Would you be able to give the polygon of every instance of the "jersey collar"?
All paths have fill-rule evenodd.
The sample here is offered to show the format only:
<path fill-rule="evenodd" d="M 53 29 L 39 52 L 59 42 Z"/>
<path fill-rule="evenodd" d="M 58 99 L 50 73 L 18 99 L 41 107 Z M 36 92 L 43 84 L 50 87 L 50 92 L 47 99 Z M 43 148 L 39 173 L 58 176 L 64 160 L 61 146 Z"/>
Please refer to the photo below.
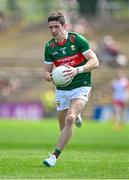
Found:
<path fill-rule="evenodd" d="M 69 32 L 65 31 L 65 38 L 62 42 L 58 42 L 55 38 L 55 42 L 60 46 L 63 46 L 66 42 L 68 38 L 68 33 Z"/>

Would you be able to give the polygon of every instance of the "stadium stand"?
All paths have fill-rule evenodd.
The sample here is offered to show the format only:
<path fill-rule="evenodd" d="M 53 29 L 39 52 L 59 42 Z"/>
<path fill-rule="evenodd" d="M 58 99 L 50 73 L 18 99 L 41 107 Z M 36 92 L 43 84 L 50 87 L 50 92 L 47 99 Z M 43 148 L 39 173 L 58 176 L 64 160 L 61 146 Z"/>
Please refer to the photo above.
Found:
<path fill-rule="evenodd" d="M 5 77 L 9 80 L 18 78 L 20 82 L 16 90 L 11 93 L 7 95 L 2 95 L 0 90 L 0 101 L 3 102 L 31 102 L 35 101 L 40 100 L 40 94 L 44 89 L 44 92 L 50 89 L 54 91 L 54 87 L 50 83 L 46 83 L 44 79 L 44 74 L 42 62 L 43 46 L 43 42 L 47 41 L 48 35 L 47 37 L 47 32 L 44 28 L 44 25 L 38 27 L 33 29 L 32 27 L 23 30 L 23 26 L 17 33 L 12 31 L 8 31 L 3 35 L 5 36 L 1 35 L 0 42 L 0 46 L 1 50 L 0 55 L 0 67 L 2 70 L 0 73 L 0 79 L 5 78 Z M 95 71 L 93 74 L 94 78 L 93 79 L 94 86 L 92 96 L 91 94 L 91 99 L 88 104 L 86 108 L 88 109 L 86 112 L 86 116 L 90 117 L 94 105 L 98 105 L 96 104 L 103 105 L 111 102 L 111 96 L 110 83 L 115 73 L 116 69 L 111 67 L 101 65 L 100 69 Z M 128 76 L 128 66 L 122 68 Z M 123 44 L 123 49 L 125 46 Z"/>

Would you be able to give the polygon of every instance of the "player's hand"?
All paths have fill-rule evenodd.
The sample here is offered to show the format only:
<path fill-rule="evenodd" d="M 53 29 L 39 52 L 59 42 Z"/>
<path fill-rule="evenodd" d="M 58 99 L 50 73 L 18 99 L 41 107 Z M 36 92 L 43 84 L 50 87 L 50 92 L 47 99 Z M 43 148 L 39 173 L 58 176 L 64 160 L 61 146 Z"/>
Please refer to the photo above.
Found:
<path fill-rule="evenodd" d="M 70 69 L 64 71 L 63 74 L 64 72 L 64 76 L 66 76 L 66 79 L 72 78 L 78 74 L 78 69 L 74 67 L 68 66 L 68 65 L 66 66 Z"/>
<path fill-rule="evenodd" d="M 52 82 L 55 86 L 55 84 L 52 77 L 52 72 L 46 72 L 45 75 L 45 79 L 50 82 Z"/>
<path fill-rule="evenodd" d="M 56 86 L 54 81 L 53 80 L 52 75 L 52 71 L 50 74 L 51 82 Z"/>

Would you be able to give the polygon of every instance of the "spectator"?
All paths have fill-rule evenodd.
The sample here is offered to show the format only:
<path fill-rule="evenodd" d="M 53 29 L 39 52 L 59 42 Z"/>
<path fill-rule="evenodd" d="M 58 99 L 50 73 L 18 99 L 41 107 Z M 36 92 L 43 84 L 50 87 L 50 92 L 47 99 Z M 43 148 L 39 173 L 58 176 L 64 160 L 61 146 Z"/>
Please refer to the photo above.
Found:
<path fill-rule="evenodd" d="M 12 79 L 5 78 L 1 78 L 0 81 L 0 91 L 3 97 L 4 96 L 8 96 L 13 93 L 17 92 L 17 91 L 20 87 L 20 79 L 18 78 L 10 78 Z"/>
<path fill-rule="evenodd" d="M 113 79 L 112 84 L 112 100 L 114 111 L 115 124 L 115 128 L 118 130 L 122 128 L 123 126 L 124 120 L 125 116 L 124 118 L 126 108 L 126 104 L 129 97 L 129 81 L 125 75 L 120 71 L 118 71 L 116 75 L 116 77 L 117 78 Z"/>
<path fill-rule="evenodd" d="M 127 57 L 121 53 L 121 50 L 118 42 L 115 41 L 112 36 L 106 35 L 103 40 L 102 46 L 101 46 L 99 51 L 98 54 L 102 63 L 106 65 L 117 66 L 125 66 L 127 63 Z"/>

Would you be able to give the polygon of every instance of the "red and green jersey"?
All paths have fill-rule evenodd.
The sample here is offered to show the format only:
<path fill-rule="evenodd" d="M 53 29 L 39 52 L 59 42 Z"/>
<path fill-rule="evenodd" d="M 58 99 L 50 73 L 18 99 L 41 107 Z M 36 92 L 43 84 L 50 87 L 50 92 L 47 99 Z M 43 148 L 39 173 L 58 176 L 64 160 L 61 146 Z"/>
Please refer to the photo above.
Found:
<path fill-rule="evenodd" d="M 68 31 L 68 36 L 66 40 L 62 43 L 61 44 L 57 42 L 54 38 L 49 41 L 46 45 L 45 50 L 45 63 L 49 64 L 53 64 L 57 67 L 58 66 L 64 65 L 68 65 L 74 67 L 82 66 L 82 65 L 86 64 L 88 60 L 85 58 L 83 54 L 87 53 L 90 49 L 88 41 L 81 35 L 77 33 L 69 32 Z M 91 86 L 91 72 L 85 72 L 78 74 L 73 78 L 72 83 L 65 87 L 57 87 L 57 89 L 62 90 L 69 90 L 84 86 Z"/>

